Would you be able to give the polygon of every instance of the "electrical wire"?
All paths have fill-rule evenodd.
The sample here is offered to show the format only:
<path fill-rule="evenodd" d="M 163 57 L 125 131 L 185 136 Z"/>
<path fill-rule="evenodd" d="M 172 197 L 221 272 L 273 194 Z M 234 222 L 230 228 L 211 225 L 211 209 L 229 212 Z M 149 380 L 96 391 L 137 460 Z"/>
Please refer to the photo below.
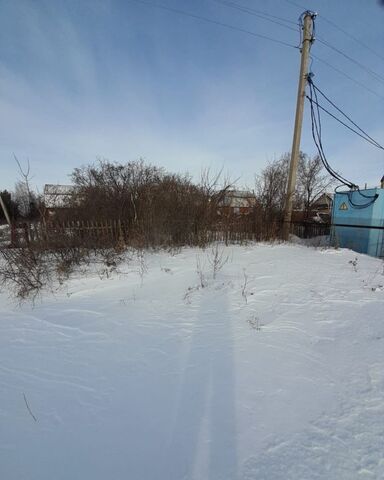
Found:
<path fill-rule="evenodd" d="M 306 7 L 295 2 L 291 0 L 284 0 L 288 3 L 292 5 L 297 7 L 298 8 L 306 9 Z"/>
<path fill-rule="evenodd" d="M 314 104 L 320 109 L 326 113 L 337 121 L 351 131 L 363 139 L 377 148 L 384 150 L 384 148 L 374 140 L 373 141 L 368 138 L 357 131 L 341 120 L 335 115 L 331 113 L 331 112 L 321 105 L 316 101 L 312 99 L 308 96 L 305 97 L 310 101 L 310 102 Z"/>
<path fill-rule="evenodd" d="M 337 24 L 322 14 L 318 14 L 318 17 L 323 20 L 334 28 L 339 31 L 352 40 L 382 60 L 384 60 L 384 56 L 378 52 L 369 45 L 365 43 L 346 30 L 341 27 Z M 306 9 L 306 7 L 295 2 L 291 0 L 284 0 L 289 4 L 301 9 Z"/>
<path fill-rule="evenodd" d="M 288 47 L 297 49 L 297 46 L 281 40 L 261 34 L 226 23 L 206 17 L 199 15 L 190 13 L 183 10 L 178 9 L 161 4 L 150 2 L 143 0 L 127 0 L 132 3 L 137 3 L 151 7 L 160 9 L 178 14 L 199 20 L 219 26 L 243 33 L 251 36 L 260 38 Z"/>
<path fill-rule="evenodd" d="M 371 89 L 351 76 L 347 74 L 342 70 L 341 70 L 328 62 L 317 55 L 311 53 L 311 57 L 316 60 L 322 63 L 345 77 L 360 87 L 364 89 L 374 95 L 378 98 L 382 100 L 384 100 L 384 96 L 381 95 L 375 91 Z"/>
<path fill-rule="evenodd" d="M 320 157 L 325 168 L 331 176 L 344 185 L 351 189 L 353 188 L 357 188 L 357 185 L 349 181 L 336 172 L 329 164 L 326 157 L 322 143 L 321 120 L 320 113 L 319 109 L 315 110 L 313 97 L 317 98 L 316 93 L 313 88 L 309 82 L 310 97 L 311 117 L 312 136 Z"/>
<path fill-rule="evenodd" d="M 265 12 L 241 5 L 234 2 L 223 0 L 212 0 L 217 3 L 228 7 L 248 14 L 265 20 L 283 27 L 292 31 L 297 31 L 297 29 L 280 22 L 286 22 L 297 26 L 297 23 L 277 16 L 271 15 Z"/>
<path fill-rule="evenodd" d="M 328 48 L 334 51 L 340 55 L 347 59 L 351 62 L 356 65 L 370 75 L 378 81 L 384 84 L 384 77 L 373 70 L 347 54 L 338 48 L 334 46 L 325 40 L 321 38 L 318 37 L 317 40 L 320 43 L 324 45 Z"/>
<path fill-rule="evenodd" d="M 384 56 L 380 54 L 375 50 L 371 47 L 353 35 L 336 24 L 336 23 L 320 14 L 320 18 L 329 24 L 360 45 L 382 60 L 384 60 Z"/>
<path fill-rule="evenodd" d="M 342 184 L 334 189 L 336 193 L 347 195 L 350 205 L 356 209 L 362 209 L 367 208 L 373 204 L 377 199 L 379 195 L 377 194 L 372 196 L 364 194 L 357 185 L 342 176 L 331 167 L 326 157 L 322 143 L 321 121 L 320 110 L 320 106 L 318 101 L 317 92 L 314 87 L 311 74 L 308 75 L 308 80 L 310 96 L 307 96 L 310 102 L 312 133 L 313 139 L 318 151 L 319 156 L 325 168 L 329 174 Z M 363 204 L 358 204 L 353 201 L 353 194 L 358 191 L 358 194 L 369 201 Z M 349 188 L 349 192 L 338 192 L 338 190 L 341 186 L 345 186 Z M 316 105 L 316 110 L 314 106 L 314 105 Z"/>
<path fill-rule="evenodd" d="M 348 197 L 348 201 L 353 208 L 356 209 L 364 209 L 374 204 L 377 199 L 379 195 L 377 193 L 372 196 L 365 195 L 360 189 L 346 191 L 339 191 L 339 189 L 344 186 L 342 185 L 338 185 L 334 190 L 335 193 L 341 195 L 345 195 Z M 353 193 L 356 192 L 361 196 L 364 198 L 369 199 L 369 202 L 362 204 L 355 203 L 353 200 Z"/>
<path fill-rule="evenodd" d="M 354 188 L 354 184 L 345 179 L 331 168 L 326 158 L 322 144 L 321 121 L 319 110 L 315 111 L 313 107 L 313 103 L 311 101 L 311 109 L 312 131 L 312 135 L 320 157 L 324 166 L 330 175 L 334 177 L 337 180 L 350 188 Z M 310 84 L 310 95 L 312 99 L 314 93 L 312 88 Z"/>
<path fill-rule="evenodd" d="M 315 90 L 322 95 L 322 97 L 326 100 L 340 113 L 351 123 L 378 148 L 384 150 L 384 147 L 382 146 L 367 133 L 360 127 L 340 108 L 323 93 L 314 83 L 312 77 L 309 77 L 308 81 L 310 82 Z"/>

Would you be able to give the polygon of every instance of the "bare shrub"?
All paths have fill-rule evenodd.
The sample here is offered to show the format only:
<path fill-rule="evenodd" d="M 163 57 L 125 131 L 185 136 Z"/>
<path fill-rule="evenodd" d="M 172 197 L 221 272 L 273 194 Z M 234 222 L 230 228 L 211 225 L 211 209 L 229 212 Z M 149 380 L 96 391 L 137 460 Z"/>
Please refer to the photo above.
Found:
<path fill-rule="evenodd" d="M 176 247 L 186 245 L 206 246 L 212 239 L 212 232 L 218 219 L 218 204 L 227 187 L 219 182 L 221 173 L 212 176 L 208 170 L 203 173 L 199 184 L 194 183 L 189 175 L 173 174 L 154 166 L 145 164 L 142 160 L 123 164 L 112 163 L 106 160 L 100 160 L 97 164 L 85 166 L 74 170 L 72 177 L 77 193 L 72 198 L 72 202 L 67 211 L 74 217 L 82 221 L 98 222 L 113 221 L 121 223 L 121 242 L 140 248 L 157 247 Z"/>
<path fill-rule="evenodd" d="M 243 272 L 244 281 L 243 283 L 241 292 L 242 294 L 242 296 L 246 304 L 248 303 L 247 297 L 247 293 L 248 277 L 246 273 L 246 269 L 244 267 Z"/>
<path fill-rule="evenodd" d="M 248 318 L 247 322 L 250 326 L 253 329 L 257 331 L 261 331 L 263 326 L 265 325 L 261 324 L 259 317 L 255 316 L 257 315 L 253 315 L 249 318 Z"/>
<path fill-rule="evenodd" d="M 138 257 L 139 265 L 138 270 L 141 281 L 141 287 L 143 284 L 145 275 L 148 273 L 148 266 L 146 262 L 145 255 L 145 250 L 141 249 L 137 251 L 137 259 Z"/>
<path fill-rule="evenodd" d="M 36 251 L 29 248 L 20 248 L 18 249 L 8 249 L 0 250 L 0 256 L 1 260 L 0 267 L 0 285 L 8 287 L 20 300 L 29 297 L 35 298 L 42 288 L 51 282 L 52 272 L 48 261 L 42 251 Z"/>
<path fill-rule="evenodd" d="M 41 221 L 17 223 L 12 230 L 17 240 L 12 244 L 19 247 L 11 253 L 3 252 L 3 264 L 0 268 L 0 280 L 8 285 L 15 284 L 19 295 L 23 298 L 57 280 L 64 281 L 79 267 L 87 267 L 94 262 L 102 264 L 101 275 L 108 275 L 115 269 L 130 247 L 134 249 L 139 260 L 139 272 L 142 282 L 147 270 L 144 253 L 147 248 L 165 248 L 170 252 L 177 253 L 182 246 L 197 246 L 204 248 L 213 245 L 204 259 L 198 256 L 196 269 L 199 277 L 199 289 L 207 286 L 205 260 L 211 265 L 213 280 L 228 260 L 218 242 L 242 244 L 250 240 L 258 241 L 278 239 L 280 235 L 282 204 L 282 197 L 286 182 L 287 156 L 265 168 L 258 180 L 257 199 L 253 198 L 246 214 L 223 214 L 223 201 L 233 183 L 219 172 L 213 175 L 209 170 L 203 171 L 199 182 L 193 182 L 189 175 L 170 173 L 161 168 L 139 161 L 120 164 L 101 159 L 96 163 L 75 169 L 72 174 L 73 188 L 57 202 L 40 209 Z M 23 183 L 20 189 L 26 209 L 33 194 L 29 185 L 29 167 L 24 171 L 18 162 Z"/>
<path fill-rule="evenodd" d="M 90 261 L 90 254 L 89 250 L 84 248 L 78 247 L 72 247 L 68 248 L 60 248 L 51 250 L 48 254 L 57 274 L 58 274 L 59 280 L 62 280 L 69 277 L 71 273 L 73 273 L 74 269 L 80 265 L 85 264 L 89 265 Z"/>
<path fill-rule="evenodd" d="M 212 268 L 213 274 L 213 279 L 216 279 L 218 273 L 228 261 L 229 260 L 229 256 L 228 255 L 224 255 L 225 251 L 224 248 L 220 248 L 219 243 L 217 243 L 212 246 L 210 251 L 208 255 L 208 261 Z"/>
<path fill-rule="evenodd" d="M 109 277 L 111 273 L 117 270 L 117 266 L 127 258 L 125 254 L 113 249 L 74 247 L 76 246 L 48 248 L 40 245 L 34 245 L 20 248 L 6 249 L 0 249 L 0 285 L 6 288 L 21 300 L 34 299 L 44 289 L 52 289 L 58 281 L 60 285 L 75 272 L 81 269 L 85 271 L 92 265 L 101 263 L 102 267 L 98 274 Z"/>
<path fill-rule="evenodd" d="M 207 285 L 207 284 L 204 271 L 204 264 L 200 255 L 197 255 L 196 260 L 196 271 L 199 279 L 199 283 L 201 288 L 205 288 Z"/>

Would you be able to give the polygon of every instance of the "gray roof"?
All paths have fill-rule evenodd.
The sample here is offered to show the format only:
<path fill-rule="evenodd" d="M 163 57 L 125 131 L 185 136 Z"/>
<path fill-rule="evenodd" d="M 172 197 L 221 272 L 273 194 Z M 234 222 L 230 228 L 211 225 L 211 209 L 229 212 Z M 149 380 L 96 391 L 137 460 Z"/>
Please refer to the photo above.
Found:
<path fill-rule="evenodd" d="M 44 195 L 71 195 L 75 192 L 76 188 L 74 185 L 70 185 L 50 184 L 46 184 L 44 187 Z"/>
<path fill-rule="evenodd" d="M 75 192 L 76 194 L 77 187 L 72 185 L 46 184 L 44 187 L 44 200 L 46 208 L 63 208 L 67 206 L 69 201 Z"/>

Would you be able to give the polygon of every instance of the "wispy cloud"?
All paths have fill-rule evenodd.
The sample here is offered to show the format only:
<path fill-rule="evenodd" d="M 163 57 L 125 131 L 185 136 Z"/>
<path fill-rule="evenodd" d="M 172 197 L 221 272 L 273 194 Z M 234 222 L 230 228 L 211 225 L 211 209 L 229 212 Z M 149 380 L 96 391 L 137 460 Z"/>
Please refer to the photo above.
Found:
<path fill-rule="evenodd" d="M 57 181 L 63 182 L 75 166 L 94 161 L 98 155 L 117 161 L 131 160 L 141 156 L 168 169 L 198 173 L 203 165 L 218 169 L 223 166 L 236 177 L 242 175 L 246 182 L 270 159 L 290 149 L 295 102 L 298 60 L 297 51 L 270 50 L 267 44 L 239 35 L 159 12 L 139 8 L 119 0 L 49 1 L 3 1 L 0 23 L 0 151 L 1 166 L 0 189 L 12 186 L 16 173 L 13 157 L 14 152 L 21 160 L 29 158 L 38 184 Z M 367 151 L 357 143 L 346 141 L 330 128 L 326 141 L 328 153 L 346 175 L 350 173 L 359 181 L 360 156 L 368 155 Z M 363 171 L 368 180 L 376 178 L 382 157 L 370 152 L 370 163 Z M 303 149 L 311 154 L 315 153 L 307 117 L 303 130 Z M 379 109 L 372 116 L 372 124 L 378 123 Z M 231 13 L 221 9 L 215 12 L 223 17 Z M 205 2 L 196 2 L 193 8 L 204 7 Z M 361 112 L 368 118 L 369 106 Z"/>

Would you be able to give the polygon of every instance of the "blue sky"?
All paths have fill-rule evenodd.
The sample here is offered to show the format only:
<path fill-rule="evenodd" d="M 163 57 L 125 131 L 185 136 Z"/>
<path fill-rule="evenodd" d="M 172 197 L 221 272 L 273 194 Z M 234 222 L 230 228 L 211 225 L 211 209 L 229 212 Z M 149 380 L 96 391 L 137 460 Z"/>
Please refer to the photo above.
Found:
<path fill-rule="evenodd" d="M 142 158 L 173 171 L 188 172 L 197 176 L 204 166 L 216 170 L 222 168 L 234 178 L 241 177 L 240 182 L 252 188 L 254 176 L 271 160 L 290 150 L 291 144 L 300 57 L 298 50 L 223 27 L 154 7 L 153 4 L 163 5 L 213 19 L 296 45 L 300 39 L 298 33 L 225 6 L 213 0 L 148 0 L 151 5 L 129 0 L 0 0 L 0 188 L 12 188 L 18 176 L 13 154 L 24 164 L 29 158 L 34 182 L 39 188 L 45 183 L 68 183 L 68 174 L 77 166 L 95 161 L 98 156 L 121 162 Z M 384 8 L 378 0 L 298 0 L 292 3 L 286 0 L 231 0 L 239 4 L 254 8 L 295 22 L 304 9 L 292 4 L 297 3 L 318 12 L 317 35 L 383 77 L 378 79 L 318 41 L 312 46 L 312 53 L 366 86 L 367 90 L 314 58 L 312 65 L 316 84 L 379 142 L 384 143 Z M 384 171 L 384 152 L 374 148 L 324 116 L 323 142 L 331 165 L 346 177 L 360 184 L 377 184 Z M 311 156 L 316 153 L 312 139 L 307 104 L 301 148 Z M 370 46 L 374 53 L 335 28 L 327 20 L 338 22 L 343 29 Z"/>

